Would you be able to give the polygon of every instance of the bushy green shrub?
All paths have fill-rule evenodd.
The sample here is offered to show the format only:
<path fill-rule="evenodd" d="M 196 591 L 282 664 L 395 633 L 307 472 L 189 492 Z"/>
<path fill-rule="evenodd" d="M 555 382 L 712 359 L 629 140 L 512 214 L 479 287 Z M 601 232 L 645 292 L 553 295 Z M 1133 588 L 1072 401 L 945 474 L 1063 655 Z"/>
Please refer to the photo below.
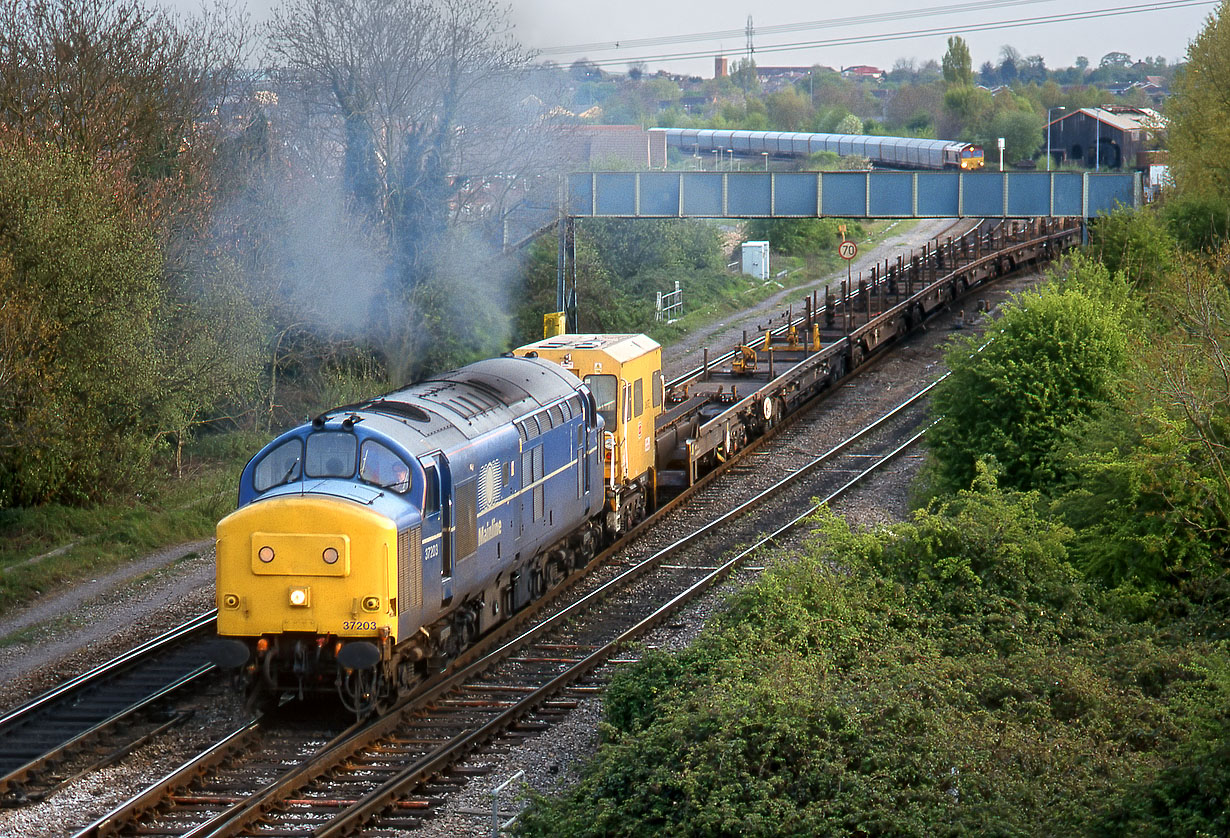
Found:
<path fill-rule="evenodd" d="M 1090 224 L 1090 249 L 1093 255 L 1105 265 L 1111 274 L 1122 273 L 1138 288 L 1155 287 L 1175 264 L 1176 244 L 1166 224 L 1151 210 L 1118 209 L 1108 214 L 1101 215 Z"/>
<path fill-rule="evenodd" d="M 942 493 L 967 487 L 974 476 L 975 461 L 992 457 L 1003 469 L 1002 482 L 1013 488 L 1038 488 L 1053 478 L 1046 459 L 1064 430 L 1114 398 L 1128 359 L 1128 339 L 1125 324 L 1113 299 L 1087 294 L 1078 288 L 1053 284 L 1022 295 L 1009 306 L 988 336 L 957 339 L 945 355 L 951 374 L 936 390 L 931 406 L 939 422 L 928 436 L 935 487 Z"/>
<path fill-rule="evenodd" d="M 90 167 L 89 162 L 70 154 L 6 138 L 0 144 L 0 389 L 0 506 L 59 502 L 77 503 L 94 499 L 140 476 L 149 461 L 157 434 L 168 429 L 164 399 L 170 365 L 166 349 L 170 313 L 160 278 L 161 259 L 147 219 L 142 218 L 121 179 Z"/>
<path fill-rule="evenodd" d="M 1182 246 L 1191 251 L 1213 251 L 1230 238 L 1230 201 L 1223 195 L 1190 196 L 1186 195 L 1176 195 L 1167 199 L 1161 208 L 1161 214 L 1170 235 Z"/>
<path fill-rule="evenodd" d="M 787 255 L 804 256 L 835 250 L 842 238 L 838 228 L 842 223 L 848 227 L 846 237 L 858 241 L 864 236 L 861 226 L 856 222 L 830 218 L 815 218 L 811 219 L 753 219 L 747 222 L 746 233 L 748 239 L 769 241 L 771 250 Z"/>
<path fill-rule="evenodd" d="M 1073 835 L 1116 823 L 1141 823 L 1148 805 L 1114 814 L 1110 804 L 1145 788 L 1157 803 L 1180 793 L 1191 811 L 1175 824 L 1216 823 L 1224 796 L 1187 767 L 1194 752 L 1206 766 L 1225 771 L 1216 740 L 1230 703 L 1230 662 L 1225 649 L 1200 638 L 1162 633 L 1106 617 L 1096 607 L 1097 597 L 1066 559 L 1070 530 L 1045 520 L 1038 497 L 1003 491 L 985 467 L 972 488 L 908 523 L 873 532 L 856 532 L 827 512 L 818 518 L 816 535 L 801 555 L 784 558 L 732 600 L 731 607 L 691 650 L 675 655 L 655 653 L 614 679 L 602 747 L 576 787 L 555 801 L 539 798 L 523 819 L 520 834 L 536 836 Z"/>

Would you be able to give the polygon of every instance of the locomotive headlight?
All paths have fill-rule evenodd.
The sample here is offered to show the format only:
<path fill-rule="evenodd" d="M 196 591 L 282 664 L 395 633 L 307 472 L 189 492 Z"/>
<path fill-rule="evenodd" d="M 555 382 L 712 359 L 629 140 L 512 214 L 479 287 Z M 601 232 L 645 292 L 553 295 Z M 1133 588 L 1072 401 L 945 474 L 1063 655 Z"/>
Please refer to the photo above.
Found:
<path fill-rule="evenodd" d="M 240 604 L 240 598 L 237 594 L 229 593 L 223 596 L 222 601 L 223 607 L 230 609 L 238 608 Z"/>
<path fill-rule="evenodd" d="M 258 552 L 258 557 L 262 563 L 268 563 L 272 561 L 275 554 L 273 548 L 269 546 L 262 546 Z"/>
<path fill-rule="evenodd" d="M 291 588 L 289 595 L 289 602 L 292 607 L 306 607 L 309 603 L 309 588 Z"/>
<path fill-rule="evenodd" d="M 338 550 L 333 547 L 327 547 L 322 554 L 322 558 L 325 563 L 330 565 L 334 564 L 338 561 L 339 555 Z"/>

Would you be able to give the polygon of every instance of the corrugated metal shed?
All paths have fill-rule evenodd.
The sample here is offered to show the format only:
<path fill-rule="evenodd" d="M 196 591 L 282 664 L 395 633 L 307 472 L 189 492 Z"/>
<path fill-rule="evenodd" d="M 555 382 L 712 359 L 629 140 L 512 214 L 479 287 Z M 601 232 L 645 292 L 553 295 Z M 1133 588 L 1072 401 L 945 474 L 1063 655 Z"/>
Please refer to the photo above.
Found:
<path fill-rule="evenodd" d="M 1121 107 L 1120 106 L 1083 108 L 1061 114 L 1042 129 L 1045 143 L 1049 126 L 1051 150 L 1058 161 L 1070 161 L 1097 168 L 1120 168 L 1137 164 L 1137 154 L 1148 148 L 1154 132 L 1164 130 L 1167 124 L 1164 116 L 1150 108 Z"/>

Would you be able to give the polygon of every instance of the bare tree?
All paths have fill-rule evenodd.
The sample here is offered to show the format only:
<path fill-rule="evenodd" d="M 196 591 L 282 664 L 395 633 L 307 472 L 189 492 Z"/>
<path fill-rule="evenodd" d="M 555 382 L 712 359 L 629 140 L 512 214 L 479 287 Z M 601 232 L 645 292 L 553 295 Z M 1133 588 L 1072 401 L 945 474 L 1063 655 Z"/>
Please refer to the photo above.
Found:
<path fill-rule="evenodd" d="M 91 161 L 110 164 L 135 180 L 149 182 L 178 172 L 178 162 L 209 145 L 204 136 L 221 126 L 215 117 L 225 104 L 228 85 L 236 76 L 249 39 L 241 18 L 224 2 L 181 24 L 165 10 L 144 5 L 140 0 L 9 0 L 0 4 L 0 121 L 22 135 L 86 154 Z"/>
<path fill-rule="evenodd" d="M 524 92 L 523 82 L 530 55 L 513 39 L 506 10 L 494 0 L 288 0 L 276 11 L 269 27 L 271 63 L 281 71 L 284 86 L 298 88 L 316 119 L 323 117 L 335 126 L 340 170 L 355 205 L 384 226 L 397 262 L 394 272 L 402 284 L 413 289 L 431 267 L 431 256 L 450 220 L 466 215 L 466 200 L 476 207 L 526 168 L 526 161 L 541 156 L 541 103 Z"/>

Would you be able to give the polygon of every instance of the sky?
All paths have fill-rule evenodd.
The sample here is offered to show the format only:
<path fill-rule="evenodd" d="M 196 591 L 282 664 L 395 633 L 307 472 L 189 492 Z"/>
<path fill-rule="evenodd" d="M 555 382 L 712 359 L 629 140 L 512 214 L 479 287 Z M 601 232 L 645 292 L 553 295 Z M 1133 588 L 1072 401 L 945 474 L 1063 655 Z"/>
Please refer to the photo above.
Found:
<path fill-rule="evenodd" d="M 1048 68 L 1071 66 L 1082 55 L 1096 67 L 1104 54 L 1123 51 L 1134 59 L 1163 55 L 1171 63 L 1183 60 L 1188 46 L 1216 5 L 1212 0 L 868 0 L 849 4 L 734 0 L 707 0 L 703 3 L 653 0 L 516 0 L 510 15 L 520 42 L 562 65 L 586 57 L 613 72 L 624 72 L 631 63 L 644 62 L 652 72 L 663 70 L 712 77 L 714 55 L 723 54 L 734 60 L 746 57 L 748 17 L 752 18 L 754 57 L 759 66 L 820 64 L 836 68 L 865 63 L 889 71 L 900 58 L 920 64 L 943 57 L 948 35 L 958 34 L 968 42 L 975 71 L 986 61 L 999 63 L 1002 46 L 1012 45 L 1022 56 L 1042 55 Z M 278 0 L 236 0 L 257 22 L 266 19 Z M 180 12 L 198 10 L 201 0 L 160 0 Z"/>

